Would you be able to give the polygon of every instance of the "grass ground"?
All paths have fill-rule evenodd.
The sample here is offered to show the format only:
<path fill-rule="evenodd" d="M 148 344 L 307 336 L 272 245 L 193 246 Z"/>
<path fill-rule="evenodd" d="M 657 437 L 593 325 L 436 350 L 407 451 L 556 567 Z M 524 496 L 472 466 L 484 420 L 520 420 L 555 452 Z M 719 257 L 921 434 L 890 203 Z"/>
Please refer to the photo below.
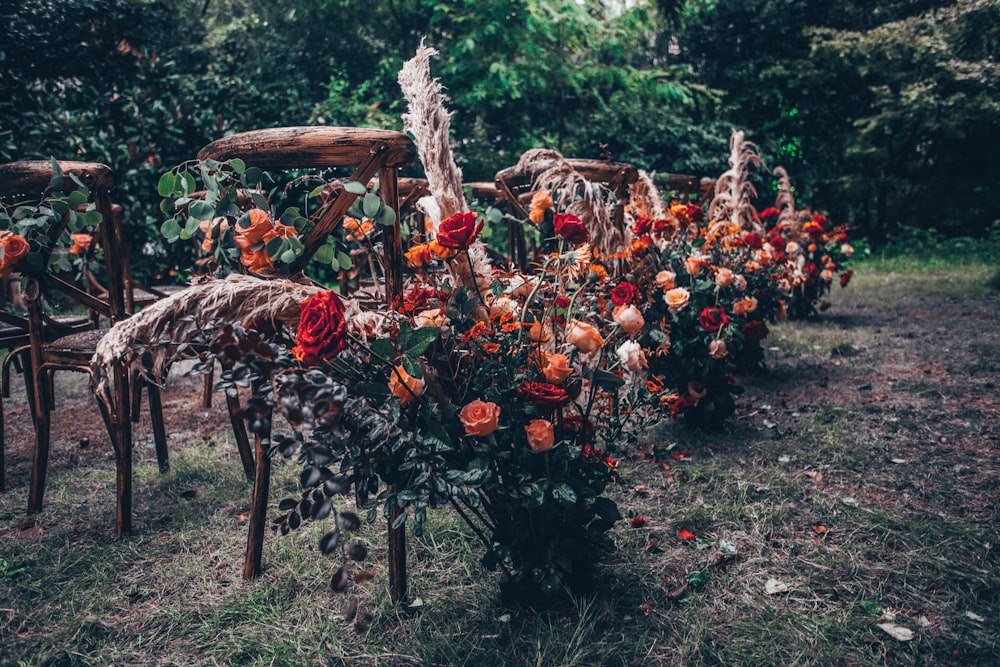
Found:
<path fill-rule="evenodd" d="M 376 578 L 353 593 L 372 617 L 362 630 L 343 620 L 346 599 L 329 593 L 329 578 L 337 563 L 316 554 L 315 535 L 268 536 L 263 578 L 247 584 L 239 577 L 250 492 L 222 422 L 174 434 L 171 473 L 159 476 L 149 447 L 141 448 L 136 481 L 136 537 L 113 540 L 113 470 L 107 457 L 81 453 L 75 440 L 56 446 L 45 511 L 31 524 L 23 522 L 27 468 L 15 466 L 10 490 L 0 501 L 0 665 L 29 665 L 993 665 L 1000 662 L 1000 567 L 997 507 L 1000 500 L 1000 410 L 995 399 L 1000 342 L 1000 295 L 988 285 L 996 269 L 986 264 L 946 265 L 881 260 L 862 264 L 850 289 L 834 294 L 834 307 L 818 321 L 778 324 L 769 339 L 769 375 L 749 379 L 738 417 L 721 433 L 701 435 L 671 424 L 651 435 L 649 449 L 623 461 L 619 505 L 649 522 L 639 529 L 624 522 L 614 531 L 619 550 L 604 567 L 598 594 L 545 613 L 514 612 L 498 606 L 496 579 L 479 567 L 476 542 L 449 512 L 434 513 L 423 538 L 409 538 L 411 607 L 400 609 L 389 603 L 383 563 L 385 524 L 361 531 L 374 555 L 365 566 Z M 293 491 L 294 470 L 278 464 L 274 484 Z M 684 527 L 697 539 L 678 537 Z"/>

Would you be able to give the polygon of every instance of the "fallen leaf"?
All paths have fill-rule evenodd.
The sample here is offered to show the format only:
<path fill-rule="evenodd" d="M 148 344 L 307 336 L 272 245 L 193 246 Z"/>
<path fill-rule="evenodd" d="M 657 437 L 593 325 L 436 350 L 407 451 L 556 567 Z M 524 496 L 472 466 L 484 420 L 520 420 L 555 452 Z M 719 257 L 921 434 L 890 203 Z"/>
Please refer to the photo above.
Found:
<path fill-rule="evenodd" d="M 913 639 L 914 635 L 913 631 L 904 627 L 895 625 L 894 623 L 879 623 L 878 627 L 894 638 L 900 641 L 908 641 Z"/>
<path fill-rule="evenodd" d="M 198 489 L 189 489 L 181 492 L 179 497 L 186 499 L 193 499 L 197 497 L 198 493 Z"/>
<path fill-rule="evenodd" d="M 823 535 L 828 533 L 828 528 L 824 525 L 818 523 L 812 524 L 812 530 L 818 535 Z"/>
<path fill-rule="evenodd" d="M 675 478 L 672 474 L 671 474 L 667 476 L 667 482 L 672 484 L 677 482 Z"/>
<path fill-rule="evenodd" d="M 352 596 L 348 602 L 343 615 L 343 621 L 349 623 L 353 621 L 357 614 L 359 606 L 359 600 L 357 596 Z"/>
<path fill-rule="evenodd" d="M 840 500 L 845 505 L 851 507 L 855 507 L 859 506 L 859 502 L 856 498 L 852 497 L 845 497 Z"/>
<path fill-rule="evenodd" d="M 907 464 L 908 460 L 906 459 L 896 458 L 892 458 L 889 460 L 893 463 L 901 465 L 903 464 Z"/>
<path fill-rule="evenodd" d="M 771 595 L 786 592 L 789 590 L 789 585 L 775 578 L 770 578 L 765 582 L 764 589 L 765 595 Z"/>
<path fill-rule="evenodd" d="M 683 583 L 677 588 L 670 591 L 666 593 L 666 598 L 673 600 L 678 600 L 684 597 L 688 589 L 688 583 Z"/>
<path fill-rule="evenodd" d="M 363 633 L 367 631 L 370 625 L 371 620 L 375 617 L 371 611 L 365 610 L 358 614 L 354 626 L 355 631 L 359 633 Z"/>
<path fill-rule="evenodd" d="M 635 516 L 630 519 L 630 523 L 631 527 L 636 528 L 640 528 L 644 527 L 648 524 L 648 520 L 644 517 L 640 516 Z"/>
<path fill-rule="evenodd" d="M 236 519 L 241 522 L 244 521 L 248 520 L 250 517 L 251 513 L 250 511 L 246 511 L 236 515 Z"/>
<path fill-rule="evenodd" d="M 375 574 L 371 572 L 359 571 L 354 576 L 354 582 L 360 584 L 375 578 Z"/>
<path fill-rule="evenodd" d="M 638 494 L 644 494 L 646 491 L 646 486 L 641 484 L 634 486 L 634 492 Z"/>
<path fill-rule="evenodd" d="M 678 537 L 683 540 L 695 540 L 697 536 L 685 527 L 682 527 L 678 532 Z"/>
<path fill-rule="evenodd" d="M 783 455 L 778 458 L 779 463 L 788 463 L 791 461 L 791 457 L 788 455 Z"/>
<path fill-rule="evenodd" d="M 643 615 L 648 617 L 654 610 L 654 606 L 649 603 L 640 605 L 640 610 L 642 611 Z"/>
<path fill-rule="evenodd" d="M 680 460 L 692 457 L 692 452 L 688 450 L 681 450 L 679 451 L 671 452 L 670 457 L 676 460 Z"/>
<path fill-rule="evenodd" d="M 983 622 L 987 619 L 971 611 L 967 611 L 965 614 L 966 617 L 976 622 Z"/>

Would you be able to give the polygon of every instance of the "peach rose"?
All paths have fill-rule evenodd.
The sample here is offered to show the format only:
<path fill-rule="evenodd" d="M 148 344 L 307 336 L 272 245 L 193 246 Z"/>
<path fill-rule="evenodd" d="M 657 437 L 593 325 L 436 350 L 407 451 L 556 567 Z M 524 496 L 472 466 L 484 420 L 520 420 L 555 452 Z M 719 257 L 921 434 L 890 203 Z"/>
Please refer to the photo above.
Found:
<path fill-rule="evenodd" d="M 545 323 L 541 322 L 536 319 L 529 329 L 528 336 L 529 340 L 535 343 L 543 344 L 551 341 L 552 337 L 550 333 L 549 334 L 550 323 L 546 322 Z"/>
<path fill-rule="evenodd" d="M 88 233 L 73 233 L 70 235 L 71 239 L 71 247 L 69 248 L 69 252 L 76 255 L 84 255 L 90 247 L 93 239 L 92 235 Z"/>
<path fill-rule="evenodd" d="M 688 290 L 682 287 L 678 287 L 667 291 L 664 295 L 664 299 L 669 308 L 670 312 L 675 314 L 688 305 L 690 298 L 690 294 Z"/>
<path fill-rule="evenodd" d="M 698 256 L 689 256 L 684 261 L 685 271 L 690 275 L 697 275 L 701 273 L 707 265 L 707 261 L 705 258 Z"/>
<path fill-rule="evenodd" d="M 854 249 L 852 245 L 848 243 L 844 243 L 841 247 L 841 252 L 845 255 L 849 257 L 854 254 Z"/>
<path fill-rule="evenodd" d="M 798 243 L 792 241 L 787 243 L 785 251 L 787 255 L 792 256 L 800 252 L 801 248 Z"/>
<path fill-rule="evenodd" d="M 430 241 L 428 245 L 430 251 L 435 256 L 441 259 L 447 260 L 452 258 L 456 255 L 458 251 L 441 245 L 435 238 L 434 240 Z"/>
<path fill-rule="evenodd" d="M 485 436 L 494 432 L 498 427 L 498 422 L 501 410 L 497 404 L 476 399 L 465 405 L 459 413 L 459 418 L 463 425 L 467 434 L 474 436 Z"/>
<path fill-rule="evenodd" d="M 261 209 L 255 208 L 248 211 L 249 226 L 245 227 L 237 223 L 234 239 L 237 245 L 242 249 L 246 250 L 264 240 L 267 233 L 273 231 L 274 227 L 267 212 Z"/>
<path fill-rule="evenodd" d="M 243 265 L 251 272 L 258 273 L 274 268 L 274 263 L 266 249 L 262 247 L 258 250 L 252 250 L 248 248 L 242 250 L 240 260 Z"/>
<path fill-rule="evenodd" d="M 30 246 L 24 237 L 7 232 L 3 234 L 0 239 L 3 249 L 3 256 L 0 260 L 0 278 L 10 274 L 17 263 L 30 253 Z"/>
<path fill-rule="evenodd" d="M 597 328 L 591 324 L 575 319 L 569 323 L 565 339 L 583 353 L 588 354 L 593 352 L 598 349 L 605 343 Z"/>
<path fill-rule="evenodd" d="M 716 271 L 715 278 L 716 284 L 721 288 L 725 288 L 731 286 L 735 278 L 733 273 L 729 268 L 721 267 Z"/>
<path fill-rule="evenodd" d="M 761 265 L 757 262 L 753 260 L 748 260 L 744 266 L 745 273 L 753 273 L 761 269 Z"/>
<path fill-rule="evenodd" d="M 656 281 L 664 291 L 670 290 L 675 288 L 675 283 L 676 275 L 673 271 L 665 270 L 658 273 L 655 278 Z"/>
<path fill-rule="evenodd" d="M 714 359 L 720 359 L 725 358 L 728 352 L 726 344 L 723 340 L 712 340 L 709 344 L 708 348 L 709 356 Z"/>
<path fill-rule="evenodd" d="M 527 436 L 529 447 L 533 452 L 538 453 L 547 451 L 553 447 L 554 443 L 554 427 L 552 423 L 543 419 L 533 419 L 524 427 Z"/>
<path fill-rule="evenodd" d="M 828 270 L 823 270 L 820 275 L 820 278 L 826 283 L 831 283 L 833 279 L 833 275 L 832 271 Z"/>
<path fill-rule="evenodd" d="M 440 326 L 446 326 L 449 321 L 446 311 L 440 308 L 433 308 L 422 311 L 414 316 L 414 322 L 417 327 Z"/>
<path fill-rule="evenodd" d="M 757 309 L 758 305 L 757 299 L 751 296 L 748 296 L 734 303 L 732 310 L 735 315 L 746 315 L 753 312 Z"/>
<path fill-rule="evenodd" d="M 745 277 L 741 274 L 737 274 L 734 279 L 734 284 L 735 288 L 739 291 L 744 291 L 747 286 L 747 282 Z"/>
<path fill-rule="evenodd" d="M 544 190 L 540 190 L 533 194 L 531 199 L 530 206 L 533 209 L 537 209 L 544 210 L 552 208 L 554 204 L 553 199 L 548 191 Z"/>
<path fill-rule="evenodd" d="M 644 352 L 639 344 L 634 341 L 625 341 L 616 349 L 616 353 L 622 364 L 622 366 L 631 372 L 635 372 L 648 367 Z"/>
<path fill-rule="evenodd" d="M 547 356 L 542 372 L 547 382 L 558 385 L 563 383 L 575 370 L 569 365 L 569 360 L 567 356 L 562 354 L 552 354 Z"/>
<path fill-rule="evenodd" d="M 615 308 L 613 312 L 613 320 L 622 327 L 625 332 L 632 336 L 641 331 L 645 325 L 645 321 L 641 312 L 634 304 L 627 304 Z"/>
<path fill-rule="evenodd" d="M 390 376 L 389 385 L 390 393 L 400 399 L 400 404 L 404 406 L 411 402 L 415 397 L 420 396 L 423 392 L 425 385 L 424 381 L 419 378 L 415 378 L 407 373 L 401 365 L 396 367 Z"/>
<path fill-rule="evenodd" d="M 516 314 L 519 308 L 519 304 L 514 300 L 508 297 L 500 296 L 492 301 L 490 305 L 490 317 L 496 319 L 500 318 L 506 313 Z"/>

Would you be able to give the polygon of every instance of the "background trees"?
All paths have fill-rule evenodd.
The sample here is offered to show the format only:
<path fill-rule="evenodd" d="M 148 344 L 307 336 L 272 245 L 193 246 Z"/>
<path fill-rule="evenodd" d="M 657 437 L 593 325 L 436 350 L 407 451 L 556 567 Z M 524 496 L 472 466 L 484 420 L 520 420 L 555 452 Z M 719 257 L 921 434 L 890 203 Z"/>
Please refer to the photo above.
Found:
<path fill-rule="evenodd" d="M 595 157 L 603 152 L 651 170 L 713 176 L 725 168 L 726 142 L 731 127 L 744 128 L 770 164 L 788 167 L 801 201 L 830 211 L 834 219 L 856 221 L 874 241 L 884 240 L 899 223 L 979 234 L 1000 217 L 1000 201 L 994 185 L 998 177 L 1000 0 L 888 0 L 883 2 L 803 0 L 641 0 L 636 2 L 555 0 L 392 0 L 381 4 L 356 0 L 317 0 L 274 3 L 257 0 L 73 0 L 29 0 L 0 8 L 9 36 L 0 46 L 0 159 L 57 156 L 110 162 L 122 177 L 122 196 L 137 240 L 158 244 L 155 181 L 161 168 L 192 157 L 200 146 L 225 133 L 275 125 L 321 123 L 399 128 L 402 105 L 395 75 L 423 37 L 442 54 L 434 69 L 454 102 L 456 150 L 467 180 L 489 179 L 529 147 L 548 145 L 572 156 Z M 770 198 L 768 176 L 762 173 L 761 198 Z"/>

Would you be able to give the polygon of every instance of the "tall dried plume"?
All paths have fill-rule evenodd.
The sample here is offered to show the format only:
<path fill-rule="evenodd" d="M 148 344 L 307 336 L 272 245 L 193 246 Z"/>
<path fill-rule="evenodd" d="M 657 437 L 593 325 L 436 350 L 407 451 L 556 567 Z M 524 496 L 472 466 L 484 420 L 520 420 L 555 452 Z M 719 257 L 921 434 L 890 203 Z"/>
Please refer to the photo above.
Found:
<path fill-rule="evenodd" d="M 762 232 L 763 228 L 758 219 L 752 201 L 756 196 L 756 191 L 749 179 L 751 167 L 764 168 L 764 163 L 757 151 L 756 145 L 746 140 L 743 130 L 734 130 L 730 139 L 729 169 L 720 176 L 716 183 L 714 197 L 709 206 L 709 216 L 712 221 L 717 222 L 725 221 L 742 229 Z"/>

